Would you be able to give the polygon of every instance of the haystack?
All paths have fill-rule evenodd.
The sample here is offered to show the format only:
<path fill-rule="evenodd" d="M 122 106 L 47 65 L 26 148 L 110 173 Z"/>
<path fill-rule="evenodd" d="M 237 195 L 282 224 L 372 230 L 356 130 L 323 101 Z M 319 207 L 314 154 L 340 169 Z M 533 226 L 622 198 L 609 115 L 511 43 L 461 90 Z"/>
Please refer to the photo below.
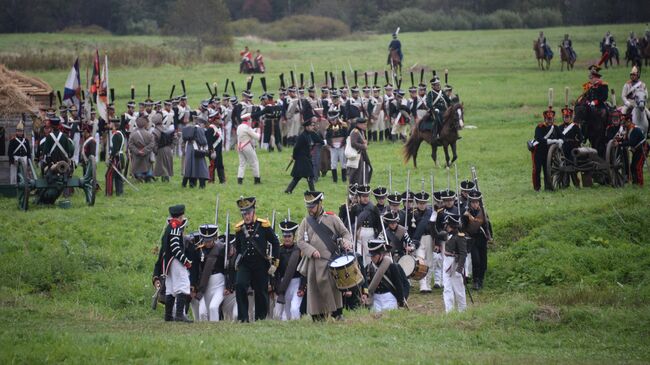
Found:
<path fill-rule="evenodd" d="M 51 87 L 40 79 L 28 76 L 19 72 L 8 70 L 5 66 L 0 64 L 0 116 L 4 116 L 15 115 L 25 113 L 37 114 L 39 108 L 43 102 L 49 98 L 49 95 L 52 91 Z"/>

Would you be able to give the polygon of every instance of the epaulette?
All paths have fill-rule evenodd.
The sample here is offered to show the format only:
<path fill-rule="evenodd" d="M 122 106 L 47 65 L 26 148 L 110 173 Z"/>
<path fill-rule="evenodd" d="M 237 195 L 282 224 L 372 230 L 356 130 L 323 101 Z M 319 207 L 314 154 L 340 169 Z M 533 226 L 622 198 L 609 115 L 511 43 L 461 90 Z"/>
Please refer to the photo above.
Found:
<path fill-rule="evenodd" d="M 536 126 L 541 128 L 545 126 L 545 124 L 546 123 L 542 122 L 538 124 L 538 125 Z"/>
<path fill-rule="evenodd" d="M 329 215 L 335 215 L 335 213 L 330 211 L 325 211 L 324 214 Z"/>
<path fill-rule="evenodd" d="M 271 227 L 271 225 L 269 221 L 265 219 L 259 218 L 257 218 L 257 222 L 260 222 L 262 227 L 267 228 Z"/>
<path fill-rule="evenodd" d="M 242 226 L 244 225 L 244 220 L 241 220 L 241 221 L 235 224 L 235 229 L 236 231 L 240 231 Z"/>
<path fill-rule="evenodd" d="M 465 237 L 465 233 L 461 232 L 459 232 L 458 235 L 460 237 Z"/>
<path fill-rule="evenodd" d="M 599 84 L 604 85 L 608 85 L 608 82 L 604 81 L 600 81 L 602 82 Z"/>

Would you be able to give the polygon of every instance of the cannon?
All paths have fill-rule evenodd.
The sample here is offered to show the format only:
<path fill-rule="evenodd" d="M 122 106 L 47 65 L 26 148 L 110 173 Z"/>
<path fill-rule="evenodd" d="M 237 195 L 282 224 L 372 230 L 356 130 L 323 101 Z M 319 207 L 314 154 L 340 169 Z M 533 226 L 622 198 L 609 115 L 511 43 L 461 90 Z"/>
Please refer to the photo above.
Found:
<path fill-rule="evenodd" d="M 626 179 L 626 150 L 620 146 L 615 144 L 614 140 L 610 140 L 606 147 L 605 158 L 600 157 L 596 149 L 588 147 L 584 147 L 576 148 L 571 151 L 572 158 L 567 158 L 559 145 L 555 144 L 549 147 L 547 158 L 547 168 L 550 178 L 550 183 L 554 190 L 566 188 L 569 186 L 571 175 L 577 173 L 582 173 L 585 178 L 584 180 L 585 186 L 590 183 L 591 179 L 602 185 L 610 185 L 616 188 L 622 187 L 625 183 Z"/>
<path fill-rule="evenodd" d="M 41 177 L 38 176 L 30 160 L 19 160 L 17 164 L 17 171 L 16 188 L 18 204 L 19 209 L 27 211 L 29 207 L 30 196 L 34 196 L 34 200 L 36 204 L 52 205 L 68 189 L 78 188 L 84 191 L 86 203 L 90 206 L 93 206 L 95 202 L 97 181 L 96 176 L 97 165 L 95 159 L 90 159 L 83 168 L 83 175 L 80 177 L 72 176 L 73 169 L 69 162 L 63 161 L 59 161 L 44 169 Z"/>

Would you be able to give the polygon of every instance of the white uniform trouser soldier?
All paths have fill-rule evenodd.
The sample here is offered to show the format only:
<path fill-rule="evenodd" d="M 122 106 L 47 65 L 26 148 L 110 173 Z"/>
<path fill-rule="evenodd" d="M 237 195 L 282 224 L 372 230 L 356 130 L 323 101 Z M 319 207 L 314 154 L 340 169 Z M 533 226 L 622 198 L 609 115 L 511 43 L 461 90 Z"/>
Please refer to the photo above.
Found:
<path fill-rule="evenodd" d="M 345 155 L 345 148 L 339 145 L 339 147 L 329 146 L 330 152 L 330 157 L 331 161 L 330 168 L 331 170 L 335 170 L 338 168 L 338 164 L 340 164 L 342 171 L 346 169 L 346 165 L 347 161 Z"/>
<path fill-rule="evenodd" d="M 409 123 L 401 124 L 397 121 L 393 121 L 392 124 L 391 135 L 395 136 L 398 135 L 402 137 L 407 138 L 410 134 L 410 127 Z"/>
<path fill-rule="evenodd" d="M 444 284 L 443 296 L 445 307 L 445 311 L 448 313 L 452 311 L 456 305 L 459 312 L 463 312 L 466 308 L 466 298 L 463 275 L 457 272 L 457 268 L 456 257 L 444 255 L 443 274 L 443 286 Z"/>
<path fill-rule="evenodd" d="M 421 279 L 419 283 L 420 291 L 431 291 L 431 284 L 430 286 L 434 265 L 433 240 L 431 235 L 423 235 L 420 239 L 420 245 L 416 252 L 416 256 L 417 256 L 424 260 L 425 264 L 429 267 L 429 269 L 425 277 Z"/>
<path fill-rule="evenodd" d="M 378 112 L 373 112 L 369 123 L 369 128 L 370 132 L 380 132 L 386 129 L 385 122 L 384 118 L 385 119 L 383 110 L 381 110 L 381 105 L 379 104 L 374 107 L 380 109 Z"/>
<path fill-rule="evenodd" d="M 239 155 L 239 166 L 237 175 L 238 179 L 243 179 L 245 174 L 245 170 L 247 165 L 251 167 L 253 175 L 256 179 L 260 177 L 259 168 L 259 162 L 255 150 L 250 143 L 238 151 Z"/>
<path fill-rule="evenodd" d="M 220 320 L 219 310 L 221 305 L 224 300 L 225 280 L 225 276 L 221 272 L 210 276 L 205 293 L 200 302 L 199 311 L 199 319 L 202 321 L 206 320 L 216 322 Z"/>
<path fill-rule="evenodd" d="M 296 320 L 300 319 L 300 307 L 302 303 L 303 297 L 299 297 L 298 294 L 301 278 L 292 278 L 288 286 L 285 295 L 285 303 L 283 304 L 276 302 L 274 308 L 274 314 L 273 318 L 284 321 L 291 320 Z"/>
<path fill-rule="evenodd" d="M 236 297 L 234 291 L 224 296 L 221 308 L 222 312 L 224 316 L 224 321 L 232 322 L 237 321 L 238 314 L 236 301 Z"/>
<path fill-rule="evenodd" d="M 166 291 L 166 295 L 171 295 L 175 297 L 182 295 L 190 296 L 190 287 L 189 272 L 187 269 L 178 259 L 174 258 L 171 263 L 165 281 Z M 178 313 L 175 309 L 172 313 Z M 198 313 L 198 309 L 193 313 Z"/>
<path fill-rule="evenodd" d="M 397 301 L 395 297 L 390 291 L 386 293 L 377 293 L 373 294 L 373 298 L 372 311 L 379 312 L 389 310 L 397 309 L 398 305 Z"/>
<path fill-rule="evenodd" d="M 374 229 L 370 227 L 361 227 L 358 232 L 357 241 L 358 245 L 357 246 L 357 253 L 362 256 L 362 264 L 365 268 L 370 262 L 370 259 L 368 247 L 368 240 L 375 238 Z"/>
<path fill-rule="evenodd" d="M 17 165 L 21 163 L 21 161 L 25 163 L 25 167 L 26 165 L 28 170 L 29 170 L 29 161 L 27 156 L 14 156 L 15 162 L 12 164 L 10 164 L 10 184 L 14 186 L 17 182 Z M 31 173 L 27 171 L 22 172 L 28 176 L 31 176 Z"/>

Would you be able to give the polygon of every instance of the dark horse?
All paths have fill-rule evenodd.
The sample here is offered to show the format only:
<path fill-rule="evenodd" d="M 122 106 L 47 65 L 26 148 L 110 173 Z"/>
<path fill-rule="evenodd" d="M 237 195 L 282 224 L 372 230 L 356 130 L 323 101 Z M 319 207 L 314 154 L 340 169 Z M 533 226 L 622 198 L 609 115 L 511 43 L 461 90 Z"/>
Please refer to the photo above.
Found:
<path fill-rule="evenodd" d="M 640 39 L 639 46 L 640 51 L 642 59 L 644 60 L 644 65 L 646 66 L 650 65 L 650 42 L 644 37 Z"/>
<path fill-rule="evenodd" d="M 561 70 L 562 72 L 564 68 L 564 64 L 565 62 L 567 66 L 567 70 L 573 69 L 575 61 L 576 61 L 570 53 L 568 49 L 567 49 L 561 45 L 559 46 L 561 58 Z"/>
<path fill-rule="evenodd" d="M 634 65 L 638 65 L 640 69 L 642 65 L 642 48 L 641 44 L 637 44 L 636 46 L 632 46 L 628 41 L 627 49 L 625 54 L 626 66 L 629 66 L 630 62 Z"/>
<path fill-rule="evenodd" d="M 539 41 L 540 40 L 535 40 L 533 44 L 533 49 L 535 53 L 537 61 L 538 61 L 538 67 L 542 70 L 546 70 L 550 69 L 550 65 L 551 57 L 547 56 L 543 46 L 542 45 Z M 546 63 L 546 66 L 543 64 Z"/>
<path fill-rule="evenodd" d="M 576 103 L 575 108 L 575 121 L 579 123 L 582 127 L 583 132 L 585 136 L 590 143 L 591 147 L 597 150 L 600 157 L 605 158 L 605 153 L 607 142 L 605 133 L 609 120 L 609 111 L 607 108 L 603 109 L 593 107 L 587 104 L 586 98 L 579 98 Z"/>
<path fill-rule="evenodd" d="M 613 67 L 613 60 L 615 59 L 617 63 L 617 66 L 620 65 L 619 58 L 619 53 L 618 48 L 614 45 L 604 45 L 604 42 L 600 42 L 601 55 L 605 57 L 604 64 L 606 69 L 607 67 L 608 69 L 608 64 Z"/>
<path fill-rule="evenodd" d="M 432 152 L 431 157 L 437 166 L 437 146 L 444 146 L 446 165 L 448 168 L 453 162 L 457 160 L 456 141 L 459 139 L 458 132 L 464 126 L 464 111 L 462 103 L 456 103 L 449 107 L 445 112 L 443 116 L 443 125 L 439 137 L 435 140 L 431 130 L 420 130 L 420 125 L 424 123 L 433 123 L 433 118 L 431 112 L 428 112 L 414 127 L 412 132 L 403 149 L 404 162 L 406 163 L 413 157 L 414 167 L 417 167 L 417 154 L 421 143 L 425 141 L 432 146 Z M 451 162 L 448 150 L 450 145 L 454 156 Z"/>
<path fill-rule="evenodd" d="M 399 78 L 398 76 L 402 74 L 402 64 L 398 51 L 395 49 L 391 48 L 390 51 L 389 57 L 389 61 L 391 68 L 391 70 L 395 80 Z M 397 73 L 398 67 L 399 69 L 399 75 Z"/>

